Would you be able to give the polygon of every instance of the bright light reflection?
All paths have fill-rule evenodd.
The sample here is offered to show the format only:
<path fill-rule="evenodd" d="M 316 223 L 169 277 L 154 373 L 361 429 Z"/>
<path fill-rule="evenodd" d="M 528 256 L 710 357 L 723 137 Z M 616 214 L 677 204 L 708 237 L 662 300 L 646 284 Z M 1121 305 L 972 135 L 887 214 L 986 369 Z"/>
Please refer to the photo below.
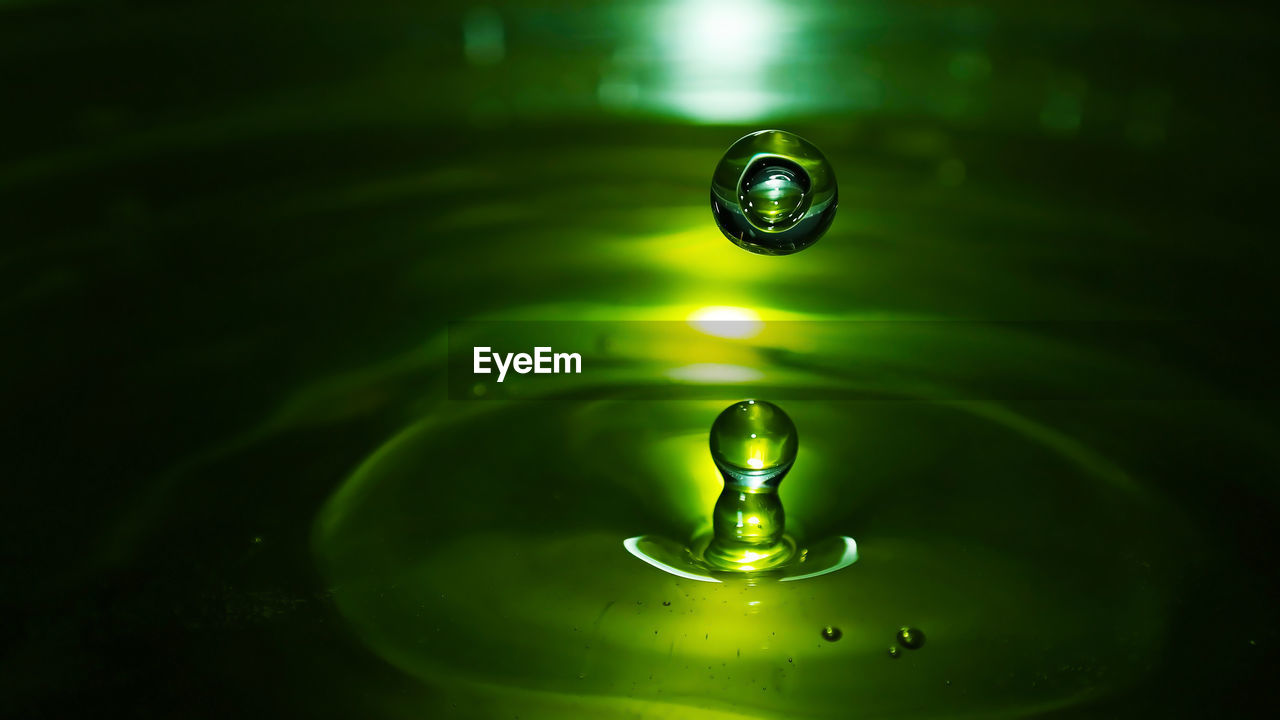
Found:
<path fill-rule="evenodd" d="M 704 582 L 721 583 L 725 581 L 718 578 L 681 569 L 648 554 L 640 547 L 640 542 L 648 536 L 639 536 L 625 539 L 623 545 L 629 553 L 653 567 L 678 577 Z M 842 556 L 834 563 L 809 573 L 779 578 L 781 582 L 803 580 L 835 572 L 856 563 L 858 559 L 857 545 L 853 538 L 843 536 L 838 539 L 844 544 Z M 744 561 L 751 562 L 758 555 L 748 550 L 744 556 Z M 753 565 L 741 565 L 738 570 L 752 572 L 756 569 Z"/>
<path fill-rule="evenodd" d="M 753 382 L 761 379 L 765 376 L 761 371 L 751 368 L 727 364 L 702 363 L 678 367 L 667 371 L 666 375 L 672 379 L 686 382 L 711 384 L 722 383 Z"/>
<path fill-rule="evenodd" d="M 855 563 L 858 559 L 857 543 L 853 538 L 845 536 L 841 538 L 844 542 L 845 547 L 842 557 L 834 565 L 806 574 L 781 578 L 781 582 L 802 580 L 827 574 L 838 571 Z"/>
<path fill-rule="evenodd" d="M 659 104 L 676 108 L 683 114 L 703 122 L 734 122 L 752 119 L 763 116 L 771 105 L 776 105 L 780 100 L 777 95 L 753 89 L 727 89 L 716 91 L 684 91 L 660 93 L 655 98 Z"/>
<path fill-rule="evenodd" d="M 686 572 L 649 556 L 639 549 L 639 543 L 643 536 L 638 536 L 624 540 L 624 547 L 629 553 L 656 568 L 673 575 L 691 580 L 716 583 L 721 583 L 722 581 L 713 577 Z"/>
<path fill-rule="evenodd" d="M 654 29 L 663 69 L 662 82 L 653 94 L 654 104 L 695 120 L 714 122 L 753 120 L 780 106 L 783 99 L 767 91 L 767 81 L 775 76 L 769 72 L 788 56 L 783 40 L 789 17 L 778 4 L 762 0 L 676 0 L 659 17 Z"/>
<path fill-rule="evenodd" d="M 705 334 L 721 338 L 740 339 L 750 338 L 760 334 L 764 327 L 763 321 L 758 313 L 748 308 L 725 306 L 706 306 L 692 312 L 687 320 L 692 327 Z"/>

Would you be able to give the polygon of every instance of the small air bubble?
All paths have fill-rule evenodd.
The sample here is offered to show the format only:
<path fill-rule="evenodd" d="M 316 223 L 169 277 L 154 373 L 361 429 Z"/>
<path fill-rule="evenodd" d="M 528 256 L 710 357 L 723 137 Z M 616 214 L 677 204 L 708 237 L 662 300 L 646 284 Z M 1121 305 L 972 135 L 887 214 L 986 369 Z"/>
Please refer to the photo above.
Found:
<path fill-rule="evenodd" d="M 896 634 L 897 641 L 902 647 L 913 650 L 918 649 L 924 645 L 925 639 L 923 632 L 918 629 L 906 626 L 902 626 Z"/>

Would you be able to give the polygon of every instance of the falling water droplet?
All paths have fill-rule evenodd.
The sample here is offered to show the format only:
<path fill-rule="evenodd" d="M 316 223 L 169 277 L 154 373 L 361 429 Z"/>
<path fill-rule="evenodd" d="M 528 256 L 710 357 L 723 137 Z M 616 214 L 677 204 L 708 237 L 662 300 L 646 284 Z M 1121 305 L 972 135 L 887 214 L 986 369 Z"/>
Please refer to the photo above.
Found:
<path fill-rule="evenodd" d="M 715 169 L 711 190 L 711 205 L 717 224 L 727 237 L 738 246 L 757 254 L 786 255 L 800 251 L 817 241 L 828 229 L 836 212 L 838 195 L 834 171 L 819 149 L 795 134 L 778 130 L 762 130 L 741 138 L 728 149 Z"/>
<path fill-rule="evenodd" d="M 924 645 L 925 639 L 923 632 L 918 629 L 906 626 L 902 626 L 899 630 L 896 637 L 898 642 L 902 647 L 913 650 L 918 649 Z"/>
<path fill-rule="evenodd" d="M 671 601 L 663 601 L 662 604 L 664 606 L 669 606 L 671 605 Z"/>
<path fill-rule="evenodd" d="M 887 654 L 892 658 L 899 658 L 900 652 L 898 648 L 894 646 L 890 646 L 887 650 Z"/>
<path fill-rule="evenodd" d="M 833 626 L 825 626 L 821 632 L 823 638 L 830 642 L 834 642 L 840 640 L 843 635 L 842 631 L 838 628 Z"/>

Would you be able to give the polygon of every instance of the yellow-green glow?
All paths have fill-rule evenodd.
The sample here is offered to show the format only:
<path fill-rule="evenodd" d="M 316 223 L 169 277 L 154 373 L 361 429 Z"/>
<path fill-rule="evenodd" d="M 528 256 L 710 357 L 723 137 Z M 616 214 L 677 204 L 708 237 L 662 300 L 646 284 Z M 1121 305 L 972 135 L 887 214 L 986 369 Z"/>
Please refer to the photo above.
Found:
<path fill-rule="evenodd" d="M 688 322 L 691 326 L 706 334 L 724 338 L 739 339 L 755 337 L 763 330 L 764 324 L 757 312 L 748 308 L 721 306 L 700 307 L 689 315 Z"/>
<path fill-rule="evenodd" d="M 710 447 L 713 458 L 722 471 L 729 473 L 734 484 L 755 488 L 769 480 L 775 487 L 795 460 L 798 449 L 798 432 L 789 417 L 778 406 L 763 401 L 747 400 L 735 404 L 720 414 L 713 425 L 710 436 Z"/>
<path fill-rule="evenodd" d="M 766 578 L 758 574 L 772 569 L 761 548 L 747 546 L 735 574 L 691 571 L 677 561 L 656 565 L 623 548 L 622 524 L 592 531 L 571 527 L 575 515 L 548 501 L 531 529 L 453 522 L 446 537 L 421 533 L 421 511 L 435 496 L 423 490 L 422 477 L 440 473 L 429 464 L 461 437 L 490 437 L 523 404 L 457 403 L 372 456 L 333 501 L 317 527 L 317 558 L 343 615 L 379 656 L 438 687 L 458 687 L 453 678 L 484 678 L 511 688 L 542 687 L 586 697 L 632 692 L 640 699 L 695 698 L 685 716 L 775 695 L 771 673 L 794 658 L 796 684 L 760 717 L 839 717 L 806 687 L 838 687 L 857 696 L 881 716 L 902 716 L 901 692 L 925 680 L 981 689 L 982 673 L 1011 673 L 1055 667 L 1061 656 L 1010 643 L 983 668 L 918 666 L 909 681 L 884 662 L 884 648 L 899 624 L 912 621 L 939 640 L 916 660 L 936 659 L 947 641 L 957 646 L 1040 633 L 1061 646 L 1084 621 L 1113 622 L 1088 610 L 1099 596 L 1064 583 L 1062 595 L 1030 610 L 991 604 L 985 589 L 996 585 L 1014 596 L 1036 594 L 1036 560 L 935 534 L 879 535 L 874 542 L 878 563 L 831 573 L 857 556 L 852 540 L 814 544 Z M 550 404 L 539 417 L 557 430 L 518 447 L 525 456 L 570 457 L 580 463 L 562 491 L 593 497 L 601 476 L 637 509 L 627 520 L 651 522 L 682 552 L 723 484 L 708 457 L 707 423 L 727 402 L 640 403 L 607 399 L 578 404 Z M 918 441 L 935 437 L 913 404 L 888 417 L 891 429 L 870 421 L 831 428 L 838 411 L 825 403 L 792 401 L 786 407 L 806 429 L 807 449 L 787 505 L 802 497 L 843 497 L 860 506 L 877 493 L 857 493 L 858 484 L 880 481 L 873 471 L 848 484 L 840 431 L 864 437 L 867 448 L 920 427 Z M 1116 625 L 1136 629 L 1144 646 L 1157 637 L 1162 616 L 1153 593 L 1121 579 L 1105 588 L 1124 599 Z M 975 714 L 1017 716 L 1032 703 L 1070 702 L 1073 686 L 1050 694 L 1040 688 L 1010 699 L 1007 692 L 975 700 Z M 494 622 L 520 628 L 539 664 L 496 663 L 511 640 Z M 1062 471 L 1046 480 L 1088 495 L 1113 489 L 1075 473 L 1075 463 L 1057 463 Z M 488 493 L 460 493 L 451 501 L 459 516 L 485 518 L 492 509 Z M 985 428 L 963 404 L 937 411 L 961 427 Z M 817 499 L 793 508 L 812 528 L 824 526 Z M 545 717 L 586 717 L 583 707 L 558 707 Z M 843 629 L 839 642 L 824 642 L 820 633 L 825 624 Z M 503 705 L 512 714 L 539 716 L 523 707 Z M 502 466 L 516 472 L 523 464 L 513 455 Z M 663 430 L 636 444 L 637 434 L 650 428 Z M 743 525 L 750 518 L 767 519 L 763 512 L 743 512 Z M 474 460 L 461 457 L 452 468 L 467 469 Z M 768 692 L 750 679 L 770 677 Z M 763 437 L 761 432 L 747 432 L 746 443 Z M 713 669 L 694 675 L 685 666 Z"/>
<path fill-rule="evenodd" d="M 717 500 L 713 513 L 714 536 L 707 548 L 704 556 L 710 564 L 721 569 L 747 571 L 780 566 L 790 558 L 795 548 L 784 536 L 785 515 L 776 489 L 795 460 L 798 446 L 798 434 L 793 423 L 781 408 L 765 401 L 745 400 L 730 406 L 715 419 L 710 434 L 710 447 L 713 458 L 724 479 L 724 488 Z"/>
<path fill-rule="evenodd" d="M 668 517 L 675 517 L 684 531 L 679 541 L 683 542 L 701 530 L 709 530 L 708 511 L 714 504 L 723 487 L 723 483 L 708 453 L 701 433 L 690 432 L 656 440 L 645 449 L 634 484 L 629 486 L 637 495 L 652 498 L 656 508 L 660 507 Z M 609 404 L 599 413 L 593 413 L 583 418 L 583 424 L 601 422 L 600 418 L 608 415 L 618 405 Z M 703 408 L 703 413 L 715 412 L 720 403 L 705 402 L 696 404 Z"/>

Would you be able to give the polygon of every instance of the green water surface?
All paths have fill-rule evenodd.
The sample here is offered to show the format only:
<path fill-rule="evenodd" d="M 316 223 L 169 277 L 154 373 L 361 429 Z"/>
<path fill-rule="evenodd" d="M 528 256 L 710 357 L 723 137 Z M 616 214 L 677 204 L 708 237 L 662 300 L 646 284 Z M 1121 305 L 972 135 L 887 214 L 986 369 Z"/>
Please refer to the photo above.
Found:
<path fill-rule="evenodd" d="M 1246 4 L 1086 3 L 1056 9 L 1012 3 L 514 3 L 0 2 L 6 142 L 0 144 L 0 309 L 5 337 L 0 389 L 7 415 L 0 643 L 0 716 L 483 718 L 1208 717 L 1265 715 L 1276 699 L 1275 451 L 1273 329 L 1274 44 L 1266 12 Z M 726 405 L 753 396 L 779 403 L 799 428 L 800 454 L 779 493 L 797 540 L 856 537 L 861 559 L 838 573 L 793 583 L 696 583 L 665 574 L 627 554 L 621 541 L 644 533 L 684 540 L 704 529 L 722 483 L 707 448 L 710 423 Z M 819 243 L 786 258 L 748 254 L 721 235 L 706 206 L 715 162 L 736 138 L 772 126 L 814 141 L 840 178 L 840 214 Z M 527 350 L 547 335 L 588 356 L 584 374 L 491 382 L 456 375 L 457 349 L 494 334 Z M 725 339 L 698 320 L 727 314 L 755 330 Z M 903 625 L 928 636 L 917 650 L 896 643 Z"/>

